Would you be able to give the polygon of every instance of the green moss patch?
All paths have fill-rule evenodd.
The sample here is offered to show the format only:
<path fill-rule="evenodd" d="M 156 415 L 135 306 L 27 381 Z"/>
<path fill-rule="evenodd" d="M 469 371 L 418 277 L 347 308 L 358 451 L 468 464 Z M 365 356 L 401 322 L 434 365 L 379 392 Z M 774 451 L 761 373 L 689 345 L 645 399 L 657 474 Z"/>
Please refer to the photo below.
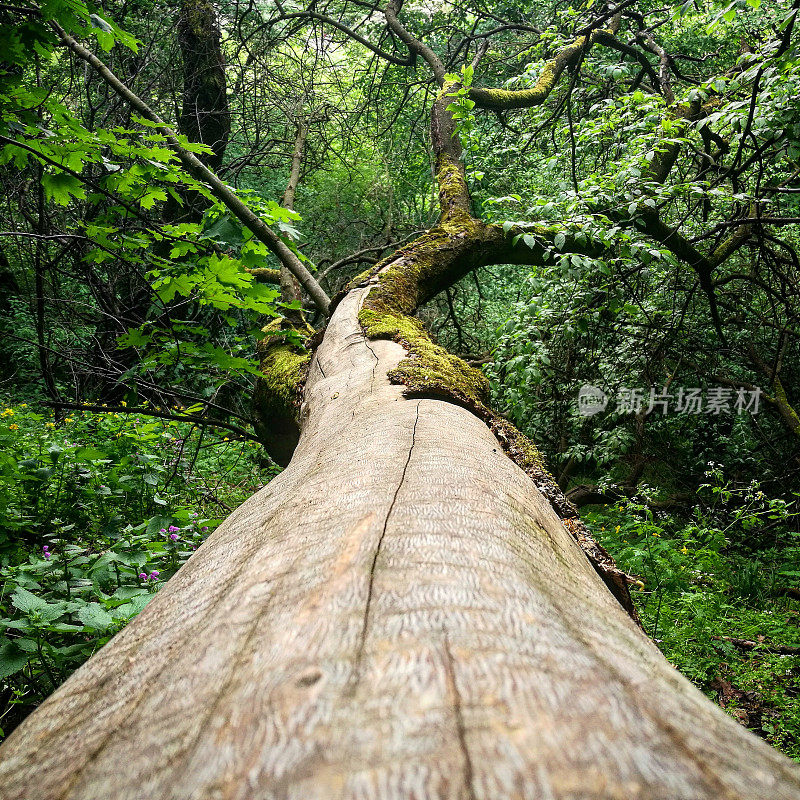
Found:
<path fill-rule="evenodd" d="M 302 393 L 312 356 L 310 351 L 297 343 L 297 333 L 306 341 L 312 328 L 301 329 L 283 319 L 274 321 L 263 329 L 268 336 L 259 343 L 258 351 L 262 376 L 257 380 L 253 396 L 254 427 L 258 436 L 271 456 L 280 464 L 288 463 L 299 436 L 299 412 L 302 401 Z"/>
<path fill-rule="evenodd" d="M 388 374 L 393 383 L 405 385 L 415 394 L 429 394 L 457 399 L 461 404 L 475 405 L 482 404 L 489 398 L 489 382 L 481 372 L 432 342 L 420 322 L 412 317 L 366 307 L 359 314 L 359 321 L 369 339 L 390 339 L 404 346 L 410 355 Z"/>

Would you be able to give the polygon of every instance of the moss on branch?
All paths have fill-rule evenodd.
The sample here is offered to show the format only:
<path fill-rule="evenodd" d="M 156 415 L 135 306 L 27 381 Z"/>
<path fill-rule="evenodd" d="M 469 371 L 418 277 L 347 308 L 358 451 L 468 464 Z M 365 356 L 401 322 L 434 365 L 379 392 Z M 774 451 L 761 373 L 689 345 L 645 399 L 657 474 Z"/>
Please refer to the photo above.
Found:
<path fill-rule="evenodd" d="M 281 280 L 281 269 L 261 268 L 245 268 L 246 272 L 253 276 L 256 282 L 275 285 L 279 285 Z"/>
<path fill-rule="evenodd" d="M 299 437 L 299 413 L 302 400 L 302 393 L 311 359 L 311 353 L 303 346 L 297 344 L 297 333 L 305 340 L 314 332 L 310 327 L 301 328 L 284 319 L 280 319 L 272 322 L 262 330 L 267 335 L 257 346 L 262 377 L 257 380 L 253 395 L 254 426 L 257 434 L 272 458 L 279 464 L 287 464 L 295 448 Z"/>
<path fill-rule="evenodd" d="M 629 576 L 621 572 L 578 517 L 577 509 L 566 497 L 548 470 L 536 445 L 511 423 L 490 409 L 488 404 L 490 385 L 482 372 L 433 342 L 419 320 L 412 316 L 419 304 L 420 296 L 425 296 L 424 283 L 434 281 L 437 273 L 453 271 L 452 258 L 465 258 L 464 249 L 479 249 L 489 242 L 501 244 L 509 238 L 495 226 L 487 226 L 467 216 L 454 215 L 450 220 L 356 278 L 346 291 L 361 286 L 370 288 L 357 318 L 367 338 L 392 340 L 402 345 L 408 354 L 387 376 L 391 382 L 405 387 L 404 394 L 409 397 L 431 397 L 463 406 L 480 418 L 494 434 L 503 450 L 530 478 L 552 507 L 605 583 L 633 619 L 639 621 L 628 590 Z"/>

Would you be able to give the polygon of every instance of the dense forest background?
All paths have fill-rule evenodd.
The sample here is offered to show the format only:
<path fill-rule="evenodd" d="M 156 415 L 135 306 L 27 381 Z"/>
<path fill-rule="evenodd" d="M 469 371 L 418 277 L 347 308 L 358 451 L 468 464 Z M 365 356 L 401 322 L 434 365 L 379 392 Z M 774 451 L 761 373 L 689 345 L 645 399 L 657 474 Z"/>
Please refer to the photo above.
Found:
<path fill-rule="evenodd" d="M 358 274 L 434 225 L 440 213 L 427 117 L 438 88 L 422 59 L 410 56 L 371 2 L 109 2 L 93 5 L 70 1 L 0 5 L 0 363 L 0 559 L 4 584 L 0 598 L 0 726 L 4 735 L 143 607 L 230 510 L 281 470 L 261 446 L 271 417 L 252 403 L 260 372 L 257 350 L 279 341 L 302 352 L 298 326 L 320 327 L 324 318 L 275 255 L 289 251 L 333 298 Z M 554 231 L 542 263 L 477 269 L 417 312 L 437 342 L 483 370 L 491 382 L 494 405 L 539 445 L 555 479 L 620 566 L 638 579 L 632 590 L 646 631 L 676 666 L 740 721 L 795 758 L 800 757 L 800 418 L 795 410 L 799 397 L 800 50 L 794 25 L 798 2 L 687 0 L 683 2 L 422 2 L 393 7 L 413 35 L 436 51 L 451 77 L 453 106 L 474 213 L 536 250 L 545 231 Z M 187 165 L 156 121 L 106 80 L 86 54 L 99 56 L 125 88 L 177 131 L 180 148 L 193 154 L 270 229 L 264 236 L 243 222 L 217 187 Z M 551 92 L 536 106 L 509 108 L 479 95 L 482 86 L 535 87 L 557 56 L 583 35 Z M 619 29 L 592 38 L 616 12 Z M 589 409 L 578 395 L 608 401 Z"/>

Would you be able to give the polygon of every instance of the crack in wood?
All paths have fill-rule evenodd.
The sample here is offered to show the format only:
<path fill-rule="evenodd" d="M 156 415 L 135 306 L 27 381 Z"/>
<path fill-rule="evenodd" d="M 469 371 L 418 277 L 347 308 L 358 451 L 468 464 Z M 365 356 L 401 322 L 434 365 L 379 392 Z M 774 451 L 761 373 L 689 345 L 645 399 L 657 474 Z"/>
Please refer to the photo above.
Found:
<path fill-rule="evenodd" d="M 422 401 L 417 401 L 414 423 L 412 430 L 412 439 L 399 482 L 384 520 L 383 527 L 376 546 L 370 568 L 368 587 L 362 627 L 359 643 L 354 665 L 351 692 L 354 692 L 360 681 L 362 664 L 370 619 L 370 615 L 374 590 L 374 583 L 377 564 L 390 519 L 400 491 L 403 485 L 416 441 L 416 431 L 419 418 L 419 408 Z"/>
<path fill-rule="evenodd" d="M 444 662 L 449 694 L 452 698 L 453 712 L 458 743 L 463 756 L 463 780 L 467 800 L 476 800 L 474 788 L 474 771 L 471 757 L 466 740 L 466 728 L 463 715 L 463 707 L 462 698 L 455 677 L 454 661 L 446 628 L 443 627 L 443 642 L 445 658 Z"/>

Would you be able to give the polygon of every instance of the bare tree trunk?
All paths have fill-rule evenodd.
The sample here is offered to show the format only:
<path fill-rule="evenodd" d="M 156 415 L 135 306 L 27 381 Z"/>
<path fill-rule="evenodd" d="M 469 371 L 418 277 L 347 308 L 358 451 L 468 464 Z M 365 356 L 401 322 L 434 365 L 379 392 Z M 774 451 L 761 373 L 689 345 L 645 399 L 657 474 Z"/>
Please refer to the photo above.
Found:
<path fill-rule="evenodd" d="M 285 208 L 293 210 L 296 193 L 300 180 L 302 164 L 308 131 L 308 123 L 301 118 L 297 124 L 289 178 L 280 204 Z M 281 265 L 280 273 L 281 300 L 285 303 L 302 302 L 302 293 L 300 283 L 288 269 L 285 265 Z M 288 315 L 295 322 L 302 322 L 302 314 L 297 313 Z"/>
<path fill-rule="evenodd" d="M 297 798 L 440 798 L 468 800 L 506 798 L 712 800 L 795 800 L 800 797 L 800 770 L 728 717 L 676 672 L 613 599 L 546 500 L 477 416 L 453 403 L 418 397 L 410 400 L 386 377 L 407 354 L 397 342 L 366 340 L 357 316 L 369 287 L 351 291 L 338 307 L 311 364 L 304 395 L 302 439 L 288 468 L 226 521 L 132 623 L 77 672 L 14 732 L 0 751 L 0 795 L 4 800 L 166 798 Z"/>

